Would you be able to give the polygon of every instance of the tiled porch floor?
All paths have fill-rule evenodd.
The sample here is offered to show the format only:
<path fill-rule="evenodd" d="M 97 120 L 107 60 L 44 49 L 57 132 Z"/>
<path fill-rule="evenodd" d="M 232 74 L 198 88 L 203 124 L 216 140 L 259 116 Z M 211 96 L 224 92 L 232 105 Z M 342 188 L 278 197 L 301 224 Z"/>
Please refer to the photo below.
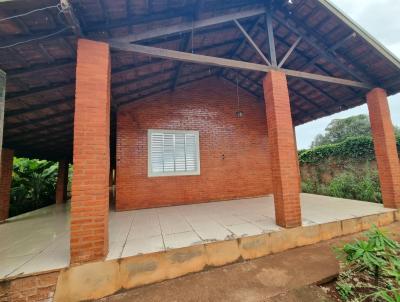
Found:
<path fill-rule="evenodd" d="M 122 212 L 110 211 L 109 228 L 109 253 L 107 259 L 113 259 L 160 251 L 227 239 L 262 234 L 260 233 L 280 231 L 280 227 L 275 224 L 273 198 L 269 196 L 265 197 L 218 202 Z M 7 223 L 0 225 L 0 278 L 66 267 L 69 265 L 69 205 L 55 205 L 10 219 Z M 302 194 L 301 199 L 303 219 L 303 225 L 319 224 L 391 211 L 377 204 L 306 194 Z"/>

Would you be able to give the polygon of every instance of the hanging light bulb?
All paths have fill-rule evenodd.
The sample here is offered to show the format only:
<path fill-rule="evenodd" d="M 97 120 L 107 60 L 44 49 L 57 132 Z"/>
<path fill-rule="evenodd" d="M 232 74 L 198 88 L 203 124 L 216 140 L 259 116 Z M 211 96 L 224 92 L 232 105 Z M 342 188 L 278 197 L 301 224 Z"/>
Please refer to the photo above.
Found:
<path fill-rule="evenodd" d="M 238 77 L 236 74 L 236 85 L 237 83 L 236 87 L 237 101 L 237 106 L 236 117 L 239 118 L 243 117 L 244 114 L 243 111 L 240 110 L 240 105 L 239 88 L 238 81 Z"/>

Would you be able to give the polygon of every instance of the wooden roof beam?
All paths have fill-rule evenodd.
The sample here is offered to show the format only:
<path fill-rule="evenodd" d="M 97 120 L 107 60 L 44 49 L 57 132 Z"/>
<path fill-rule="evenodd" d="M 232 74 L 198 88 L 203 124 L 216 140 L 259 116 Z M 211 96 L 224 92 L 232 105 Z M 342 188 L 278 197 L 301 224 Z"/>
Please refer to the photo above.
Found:
<path fill-rule="evenodd" d="M 30 137 L 33 135 L 37 136 L 37 135 L 41 134 L 42 135 L 46 135 L 53 132 L 56 129 L 60 129 L 58 128 L 65 129 L 73 126 L 73 120 L 68 120 L 52 125 L 44 125 L 35 128 L 30 131 L 26 132 L 27 131 L 20 133 L 16 134 L 12 134 L 10 133 L 8 137 L 5 137 L 5 140 L 7 140 L 7 142 L 12 142 L 17 140 L 21 140 L 21 138 L 25 138 Z"/>
<path fill-rule="evenodd" d="M 281 68 L 290 56 L 301 41 L 302 39 L 302 37 L 299 37 L 292 45 L 288 51 L 286 53 L 278 65 L 278 68 Z"/>
<path fill-rule="evenodd" d="M 294 26 L 290 25 L 288 21 L 280 17 L 276 14 L 274 14 L 274 18 L 294 33 L 303 38 L 303 40 L 313 47 L 315 49 L 329 62 L 338 67 L 343 71 L 358 80 L 368 83 L 370 87 L 375 86 L 369 83 L 373 83 L 369 77 L 365 78 L 365 77 L 358 74 L 333 56 L 328 49 L 321 47 L 311 39 L 308 35 L 304 35 L 300 33 L 298 29 Z M 313 30 L 306 28 L 307 33 L 313 33 Z M 295 20 L 293 15 L 287 17 L 291 20 Z M 295 23 L 300 27 L 298 19 Z M 314 37 L 320 41 L 319 37 Z"/>
<path fill-rule="evenodd" d="M 66 97 L 68 98 L 64 98 L 49 102 L 40 104 L 37 104 L 31 105 L 27 108 L 11 110 L 7 110 L 5 113 L 6 118 L 29 113 L 29 114 L 38 111 L 50 108 L 56 106 L 67 104 L 69 104 L 73 105 L 74 99 L 74 97 Z"/>
<path fill-rule="evenodd" d="M 170 90 L 170 86 L 167 84 L 171 83 L 167 80 L 168 81 L 164 81 L 164 85 L 166 84 L 165 88 L 164 86 L 163 88 L 163 84 L 159 84 L 155 87 L 159 88 L 146 94 L 141 94 L 138 96 L 133 97 L 126 101 L 123 101 L 118 104 L 118 106 L 126 105 L 127 104 L 146 97 Z M 178 86 L 181 86 L 189 84 L 193 82 L 202 80 L 210 77 L 214 75 L 206 74 L 208 75 L 197 77 L 195 78 L 178 84 Z M 151 87 L 147 87 L 147 89 L 143 89 L 140 93 L 144 91 L 149 90 L 155 86 L 153 84 Z"/>
<path fill-rule="evenodd" d="M 234 22 L 239 29 L 243 34 L 247 40 L 253 48 L 264 61 L 268 66 L 271 66 L 272 64 L 270 62 L 251 37 L 242 26 L 239 22 L 239 21 L 235 19 Z"/>
<path fill-rule="evenodd" d="M 68 25 L 70 26 L 77 37 L 82 37 L 83 35 L 80 24 L 78 19 L 75 15 L 73 8 L 69 0 L 60 0 L 61 8 L 66 20 Z"/>
<path fill-rule="evenodd" d="M 21 122 L 13 123 L 7 123 L 7 130 L 10 131 L 16 130 L 22 128 L 33 125 L 33 124 L 38 123 L 44 122 L 50 120 L 58 118 L 66 117 L 70 117 L 74 112 L 74 110 L 72 109 L 66 109 L 68 110 L 64 110 L 51 114 L 47 114 L 44 116 L 38 118 L 30 119 Z"/>
<path fill-rule="evenodd" d="M 273 69 L 273 67 L 259 64 L 214 57 L 181 52 L 179 51 L 165 49 L 135 44 L 116 42 L 111 42 L 111 47 L 121 50 L 135 52 L 145 54 L 156 57 L 175 60 L 195 63 L 223 67 L 227 67 L 236 69 L 249 70 L 261 72 L 268 72 Z M 289 76 L 337 84 L 367 89 L 371 89 L 373 87 L 366 83 L 333 77 L 286 69 L 279 69 L 284 72 Z"/>
<path fill-rule="evenodd" d="M 189 47 L 189 43 L 192 39 L 192 44 L 193 42 L 193 31 L 190 33 L 186 33 L 182 40 L 180 47 L 181 52 L 182 51 L 187 51 Z M 201 11 L 204 5 L 205 0 L 197 0 L 196 4 L 194 7 L 193 15 L 192 18 L 192 22 L 196 21 L 199 17 Z M 182 69 L 184 63 L 182 62 L 178 62 L 175 75 L 174 76 L 172 81 L 171 90 L 174 91 L 178 82 Z"/>
<path fill-rule="evenodd" d="M 270 11 L 267 11 L 266 14 L 266 25 L 268 38 L 268 42 L 272 66 L 277 67 L 277 62 L 276 51 L 275 42 L 273 25 L 272 20 L 272 16 Z"/>
<path fill-rule="evenodd" d="M 299 93 L 292 89 L 289 89 L 290 92 L 305 100 L 305 101 L 309 103 L 318 109 L 323 111 L 326 113 L 330 113 L 327 111 L 322 107 L 316 103 L 305 96 Z M 257 82 L 251 79 L 244 75 L 239 71 L 238 74 L 245 78 L 251 82 L 262 90 L 263 90 L 263 86 Z M 300 108 L 299 108 L 300 110 L 305 111 Z M 294 102 L 293 104 L 295 105 Z M 261 96 L 262 98 L 262 95 Z"/>
<path fill-rule="evenodd" d="M 252 17 L 260 15 L 266 12 L 264 8 L 258 8 L 260 9 L 255 9 L 243 11 L 235 13 L 223 15 L 206 19 L 190 22 L 183 22 L 173 26 L 165 27 L 158 28 L 153 30 L 145 31 L 135 34 L 127 35 L 123 37 L 115 38 L 110 40 L 110 42 L 119 42 L 130 43 L 140 41 L 147 40 L 159 37 L 182 33 L 191 31 L 197 29 L 221 24 L 232 21 L 236 19 L 240 19 Z"/>

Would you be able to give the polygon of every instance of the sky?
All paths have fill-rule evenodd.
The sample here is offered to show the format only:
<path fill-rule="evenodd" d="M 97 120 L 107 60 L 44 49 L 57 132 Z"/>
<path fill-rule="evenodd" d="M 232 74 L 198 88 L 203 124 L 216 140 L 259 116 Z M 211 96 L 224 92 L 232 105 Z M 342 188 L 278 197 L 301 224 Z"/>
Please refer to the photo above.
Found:
<path fill-rule="evenodd" d="M 387 48 L 398 57 L 400 57 L 400 0 L 330 0 L 335 5 L 373 36 Z M 368 110 L 367 105 L 363 105 L 333 115 L 316 120 L 300 126 L 296 127 L 296 131 L 297 145 L 298 149 L 305 149 L 310 147 L 311 143 L 317 134 L 323 134 L 326 127 L 333 119 L 344 118 L 355 115 L 362 114 L 368 114 Z M 389 97 L 389 103 L 393 124 L 400 126 L 400 94 Z"/>

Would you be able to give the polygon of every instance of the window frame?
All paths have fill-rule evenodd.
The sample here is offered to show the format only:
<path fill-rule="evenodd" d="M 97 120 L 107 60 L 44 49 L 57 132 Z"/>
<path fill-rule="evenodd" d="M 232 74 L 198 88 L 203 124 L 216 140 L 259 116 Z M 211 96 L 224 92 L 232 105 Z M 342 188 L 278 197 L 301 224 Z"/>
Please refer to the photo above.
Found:
<path fill-rule="evenodd" d="M 148 177 L 160 177 L 183 176 L 196 176 L 200 175 L 201 171 L 200 162 L 200 152 L 199 135 L 199 131 L 189 130 L 179 130 L 157 129 L 148 129 L 147 141 L 148 149 L 147 155 L 148 163 Z M 152 147 L 152 133 L 175 134 L 190 134 L 194 135 L 195 139 L 195 145 L 196 143 L 195 149 L 197 154 L 196 159 L 196 165 L 197 169 L 195 171 L 161 172 L 153 172 L 152 169 L 151 151 Z"/>

